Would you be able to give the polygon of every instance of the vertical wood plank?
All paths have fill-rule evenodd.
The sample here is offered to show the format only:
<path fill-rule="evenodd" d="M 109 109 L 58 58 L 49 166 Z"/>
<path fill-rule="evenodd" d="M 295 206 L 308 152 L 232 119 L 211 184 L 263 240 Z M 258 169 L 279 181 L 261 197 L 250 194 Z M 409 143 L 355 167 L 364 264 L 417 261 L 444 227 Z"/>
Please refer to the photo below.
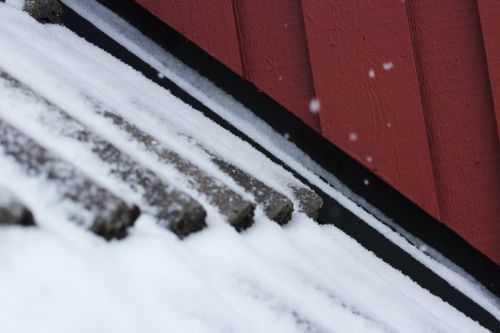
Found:
<path fill-rule="evenodd" d="M 381 177 L 433 216 L 439 219 L 439 214 L 432 169 L 410 38 L 409 29 L 404 3 L 399 0 L 379 0 L 375 1 L 359 0 L 302 0 L 302 5 L 306 29 L 315 90 L 321 102 L 320 119 L 322 132 L 324 136 Z"/>
<path fill-rule="evenodd" d="M 488 67 L 490 81 L 492 93 L 496 116 L 497 132 L 500 140 L 500 19 L 500 1 L 496 0 L 477 0 L 478 4 L 484 43 Z"/>
<path fill-rule="evenodd" d="M 138 0 L 136 1 L 153 14 L 166 23 L 237 73 L 242 75 L 242 69 L 240 56 L 235 22 L 231 0 L 221 1 L 194 0 L 188 1 L 164 0 L 160 1 L 154 0 Z"/>
<path fill-rule="evenodd" d="M 477 5 L 476 0 L 406 0 L 410 20 L 412 37 L 424 106 L 436 181 L 442 221 L 462 236 L 462 237 L 500 265 L 500 216 L 499 212 L 500 194 L 500 149 L 492 101 Z"/>
<path fill-rule="evenodd" d="M 309 103 L 315 95 L 312 80 L 303 19 L 299 0 L 268 0 L 257 3 L 251 0 L 236 0 L 234 2 L 242 53 L 245 78 L 255 84 L 258 88 L 266 93 L 313 128 L 319 130 L 319 115 L 309 111 Z"/>

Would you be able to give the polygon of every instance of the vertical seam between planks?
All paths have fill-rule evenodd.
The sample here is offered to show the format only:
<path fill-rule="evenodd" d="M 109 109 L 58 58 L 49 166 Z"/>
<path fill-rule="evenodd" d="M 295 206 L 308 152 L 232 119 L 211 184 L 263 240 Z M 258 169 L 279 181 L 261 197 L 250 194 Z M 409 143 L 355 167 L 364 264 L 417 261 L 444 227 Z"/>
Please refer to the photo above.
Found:
<path fill-rule="evenodd" d="M 297 0 L 298 8 L 300 13 L 301 21 L 303 27 L 304 39 L 306 43 L 307 61 L 308 65 L 307 66 L 310 76 L 313 95 L 311 98 L 317 98 L 316 88 L 315 83 L 314 76 L 312 68 L 310 51 L 309 50 L 309 41 L 307 35 L 305 20 L 304 11 L 303 12 L 302 0 Z M 321 121 L 321 117 L 319 113 L 316 115 L 319 133 L 323 135 L 323 131 Z"/>
<path fill-rule="evenodd" d="M 234 22 L 236 30 L 236 33 L 238 48 L 240 59 L 240 64 L 242 71 L 242 77 L 249 80 L 247 68 L 245 52 L 243 44 L 243 38 L 244 40 L 243 34 L 240 23 L 240 16 L 239 14 L 237 0 L 232 0 L 231 2 L 233 13 Z"/>
<path fill-rule="evenodd" d="M 420 103 L 425 126 L 424 127 L 427 139 L 427 143 L 430 159 L 434 186 L 439 213 L 439 220 L 442 220 L 442 212 L 443 200 L 440 187 L 437 179 L 436 166 L 436 158 L 433 153 L 431 136 L 429 131 L 432 131 L 428 117 L 428 112 L 426 100 L 425 88 L 423 85 L 422 73 L 420 64 L 418 60 L 420 56 L 418 52 L 418 48 L 415 46 L 417 42 L 414 34 L 414 30 L 416 27 L 411 16 L 411 1 L 405 1 L 404 5 L 408 23 L 410 39 L 410 44 L 413 55 L 413 59 L 416 75 L 420 98 Z"/>
<path fill-rule="evenodd" d="M 483 22 L 484 14 L 482 19 L 481 17 L 481 12 L 479 6 L 478 0 L 474 1 L 475 7 L 479 19 L 480 31 L 480 41 L 482 45 L 482 61 L 485 65 L 488 81 L 487 79 L 489 90 L 488 88 L 489 94 L 489 99 L 490 109 L 493 111 L 496 124 L 497 137 L 500 137 L 500 119 L 497 119 L 495 112 L 497 107 L 500 108 L 500 104 L 497 106 L 494 101 L 494 96 L 493 87 L 494 85 L 491 78 L 490 71 L 491 70 L 488 59 L 485 39 L 484 37 L 485 31 L 483 27 Z M 500 101 L 497 102 L 500 103 Z"/>

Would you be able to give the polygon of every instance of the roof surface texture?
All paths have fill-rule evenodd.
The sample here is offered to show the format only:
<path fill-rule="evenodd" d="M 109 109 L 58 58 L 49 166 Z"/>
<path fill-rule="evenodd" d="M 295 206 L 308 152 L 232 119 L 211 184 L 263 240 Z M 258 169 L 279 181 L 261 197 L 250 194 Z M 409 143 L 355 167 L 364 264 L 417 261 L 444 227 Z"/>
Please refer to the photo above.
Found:
<path fill-rule="evenodd" d="M 7 226 L 0 227 L 0 331 L 5 332 L 300 332 L 482 332 L 488 331 L 372 254 L 334 226 L 319 226 L 314 220 L 321 205 L 321 198 L 281 167 L 244 142 L 132 69 L 62 26 L 40 24 L 25 13 L 0 2 L 0 224 L 34 225 L 29 227 Z"/>

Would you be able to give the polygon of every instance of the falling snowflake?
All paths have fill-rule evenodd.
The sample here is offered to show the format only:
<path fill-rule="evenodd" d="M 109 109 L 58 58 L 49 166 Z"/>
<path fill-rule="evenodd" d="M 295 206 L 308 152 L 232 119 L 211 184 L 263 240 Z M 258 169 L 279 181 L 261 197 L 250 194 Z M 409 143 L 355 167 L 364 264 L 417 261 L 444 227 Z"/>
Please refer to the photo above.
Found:
<path fill-rule="evenodd" d="M 314 113 L 318 113 L 319 112 L 321 107 L 320 102 L 316 97 L 315 97 L 311 99 L 309 105 L 310 112 Z"/>
<path fill-rule="evenodd" d="M 159 79 L 161 79 L 165 78 L 165 75 L 163 73 L 159 72 L 158 71 L 157 75 Z"/>
<path fill-rule="evenodd" d="M 365 186 L 369 186 L 370 184 L 369 180 L 368 179 L 364 179 L 363 182 L 363 183 Z"/>
<path fill-rule="evenodd" d="M 282 80 L 282 76 L 278 76 L 278 80 L 281 81 Z"/>
<path fill-rule="evenodd" d="M 383 69 L 387 71 L 388 71 L 394 68 L 394 66 L 393 62 L 386 62 L 388 63 L 383 63 Z"/>
<path fill-rule="evenodd" d="M 393 125 L 389 122 L 386 124 L 387 128 L 391 128 L 392 126 Z"/>
<path fill-rule="evenodd" d="M 427 245 L 423 244 L 421 244 L 420 243 L 419 248 L 422 252 L 426 252 L 428 249 Z"/>
<path fill-rule="evenodd" d="M 290 138 L 290 134 L 288 133 L 284 133 L 285 140 L 286 138 L 288 140 Z"/>
<path fill-rule="evenodd" d="M 366 158 L 366 160 L 368 163 L 372 163 L 373 161 L 373 157 L 370 155 L 369 154 Z"/>
<path fill-rule="evenodd" d="M 369 78 L 373 78 L 372 79 L 376 77 L 375 71 L 372 69 L 371 68 L 368 72 L 368 74 Z"/>
<path fill-rule="evenodd" d="M 349 140 L 353 142 L 357 141 L 358 139 L 358 134 L 354 132 L 350 132 L 352 133 L 349 133 Z"/>

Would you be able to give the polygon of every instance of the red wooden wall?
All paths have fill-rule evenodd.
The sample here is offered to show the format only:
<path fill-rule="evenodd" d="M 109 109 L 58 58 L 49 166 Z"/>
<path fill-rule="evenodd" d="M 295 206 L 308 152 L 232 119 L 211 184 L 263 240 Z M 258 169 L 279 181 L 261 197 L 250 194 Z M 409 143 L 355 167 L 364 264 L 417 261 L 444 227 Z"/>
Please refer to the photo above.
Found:
<path fill-rule="evenodd" d="M 307 47 L 307 41 L 303 25 L 303 20 L 299 0 L 272 0 L 260 1 L 257 7 L 255 0 L 233 0 L 237 15 L 237 20 L 244 72 L 244 77 L 261 89 L 316 130 L 320 129 L 318 114 L 310 112 L 309 103 L 315 95 Z"/>
<path fill-rule="evenodd" d="M 257 2 L 249 0 L 193 0 L 187 1 L 165 0 L 137 0 L 146 8 L 277 101 L 354 158 L 378 175 L 429 213 L 444 223 L 500 265 L 500 215 L 496 207 L 500 202 L 500 150 L 499 139 L 500 105 L 500 24 L 497 18 L 500 13 L 500 0 L 270 0 Z M 322 105 L 319 112 L 309 111 L 309 102 L 316 96 Z"/>
<path fill-rule="evenodd" d="M 336 1 L 324 0 L 302 0 L 315 88 L 322 105 L 320 116 L 321 129 L 324 136 L 404 193 L 432 215 L 439 219 L 439 213 L 428 145 L 414 62 L 407 18 L 404 5 L 401 1 L 387 0 L 370 1 L 362 0 Z"/>
<path fill-rule="evenodd" d="M 429 139 L 441 216 L 443 221 L 467 240 L 500 264 L 500 150 L 493 102 L 477 4 L 476 0 L 450 0 L 444 1 L 428 0 L 406 1 L 412 29 L 411 31 Z M 493 69 L 490 73 L 495 77 L 500 73 Z"/>
<path fill-rule="evenodd" d="M 159 18 L 170 25 L 189 39 L 200 46 L 211 55 L 218 59 L 238 74 L 242 75 L 242 67 L 237 34 L 235 18 L 231 1 L 205 0 L 191 0 L 185 1 L 165 0 L 145 0 L 138 2 Z"/>

